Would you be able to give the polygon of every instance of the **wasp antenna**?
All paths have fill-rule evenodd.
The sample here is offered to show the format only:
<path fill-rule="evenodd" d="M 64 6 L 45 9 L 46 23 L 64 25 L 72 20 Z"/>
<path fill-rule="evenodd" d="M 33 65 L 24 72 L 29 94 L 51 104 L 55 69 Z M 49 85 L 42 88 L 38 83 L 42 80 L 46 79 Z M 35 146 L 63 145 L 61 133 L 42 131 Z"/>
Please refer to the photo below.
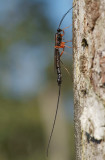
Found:
<path fill-rule="evenodd" d="M 57 116 L 59 104 L 60 95 L 61 89 L 61 85 L 59 85 L 59 91 L 58 98 L 56 111 L 54 120 L 53 125 L 49 139 L 47 149 L 47 156 L 48 158 L 49 149 L 51 140 L 53 133 L 54 129 Z"/>
<path fill-rule="evenodd" d="M 75 7 L 75 5 L 67 11 L 62 18 L 59 24 L 58 30 L 59 29 L 61 25 L 63 20 L 68 13 L 69 13 L 71 9 Z"/>

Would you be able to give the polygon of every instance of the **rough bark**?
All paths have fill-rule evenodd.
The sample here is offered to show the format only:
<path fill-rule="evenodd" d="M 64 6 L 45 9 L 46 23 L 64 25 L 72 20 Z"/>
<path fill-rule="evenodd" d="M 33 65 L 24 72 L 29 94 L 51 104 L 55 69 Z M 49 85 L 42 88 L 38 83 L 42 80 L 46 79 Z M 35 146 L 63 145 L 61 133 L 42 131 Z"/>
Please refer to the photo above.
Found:
<path fill-rule="evenodd" d="M 74 64 L 74 95 L 75 119 L 74 117 L 75 124 L 75 128 L 76 150 L 76 160 L 105 160 L 105 0 L 74 0 L 74 4 L 76 4 L 73 11 L 73 42 Z"/>

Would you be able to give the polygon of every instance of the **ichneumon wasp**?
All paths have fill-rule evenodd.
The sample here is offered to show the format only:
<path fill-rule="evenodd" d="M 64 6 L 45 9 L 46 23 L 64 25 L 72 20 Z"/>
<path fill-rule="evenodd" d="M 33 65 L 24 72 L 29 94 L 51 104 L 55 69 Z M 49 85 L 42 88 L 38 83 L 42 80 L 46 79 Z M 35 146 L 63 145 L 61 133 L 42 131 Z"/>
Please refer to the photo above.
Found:
<path fill-rule="evenodd" d="M 57 33 L 55 35 L 55 44 L 54 49 L 55 47 L 54 56 L 54 63 L 57 73 L 57 81 L 59 88 L 58 98 L 56 110 L 55 116 L 51 132 L 48 143 L 47 150 L 47 156 L 48 158 L 49 148 L 52 136 L 54 129 L 57 116 L 58 111 L 59 103 L 61 88 L 62 78 L 61 69 L 61 65 L 59 65 L 63 62 L 60 60 L 60 58 L 62 55 L 64 51 L 65 46 L 66 47 L 71 48 L 71 47 L 65 45 L 65 43 L 70 42 L 70 41 L 63 42 L 64 30 L 65 29 L 69 27 L 67 27 L 63 29 L 60 28 L 61 24 L 62 24 L 63 20 L 65 17 L 70 11 L 74 6 L 75 8 L 75 5 L 67 11 L 62 18 L 59 24 L 59 26 L 57 30 Z M 60 48 L 64 49 L 63 50 L 60 54 Z"/>

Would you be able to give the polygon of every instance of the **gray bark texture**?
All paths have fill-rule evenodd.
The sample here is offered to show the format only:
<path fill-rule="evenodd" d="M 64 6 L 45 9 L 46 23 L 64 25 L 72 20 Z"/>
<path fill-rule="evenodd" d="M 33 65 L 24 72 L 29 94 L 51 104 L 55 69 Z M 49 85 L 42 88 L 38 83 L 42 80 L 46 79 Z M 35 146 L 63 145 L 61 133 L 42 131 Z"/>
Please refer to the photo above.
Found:
<path fill-rule="evenodd" d="M 74 74 L 74 111 L 75 130 L 76 152 L 76 160 L 105 160 L 105 0 L 74 0 L 73 5 L 76 4 L 73 10 L 73 40 Z"/>

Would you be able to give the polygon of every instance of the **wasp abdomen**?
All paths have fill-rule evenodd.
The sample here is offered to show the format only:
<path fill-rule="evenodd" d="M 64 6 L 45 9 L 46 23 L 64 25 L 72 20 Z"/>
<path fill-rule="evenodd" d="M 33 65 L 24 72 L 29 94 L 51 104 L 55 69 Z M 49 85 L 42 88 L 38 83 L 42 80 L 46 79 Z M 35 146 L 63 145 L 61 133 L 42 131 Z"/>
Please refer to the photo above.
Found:
<path fill-rule="evenodd" d="M 60 60 L 60 54 L 59 50 L 56 50 L 56 63 L 57 77 L 57 81 L 58 85 L 61 85 L 62 79 L 61 71 Z"/>

